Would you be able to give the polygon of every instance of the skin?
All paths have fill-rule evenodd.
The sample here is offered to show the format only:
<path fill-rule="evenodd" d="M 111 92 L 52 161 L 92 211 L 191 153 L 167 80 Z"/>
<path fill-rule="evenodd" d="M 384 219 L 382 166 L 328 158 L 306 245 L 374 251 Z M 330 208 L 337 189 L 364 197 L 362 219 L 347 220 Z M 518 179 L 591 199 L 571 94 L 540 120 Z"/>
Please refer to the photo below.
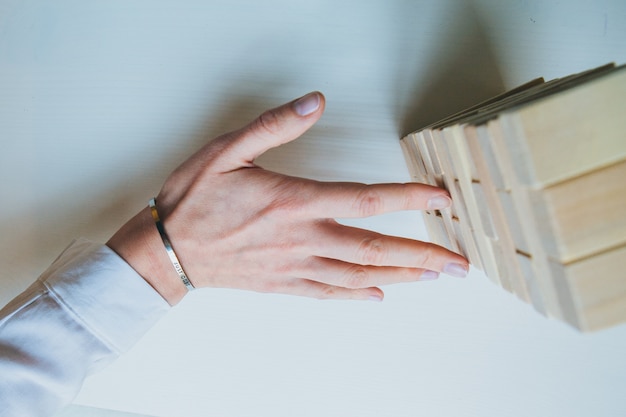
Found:
<path fill-rule="evenodd" d="M 175 170 L 167 179 L 156 200 L 159 214 L 183 268 L 195 287 L 231 288 L 330 299 L 382 300 L 384 295 L 379 286 L 396 283 L 435 279 L 442 272 L 461 277 L 467 273 L 470 264 L 464 257 L 434 244 L 380 234 L 338 224 L 334 218 L 366 217 L 392 211 L 444 208 L 452 203 L 446 190 L 422 184 L 389 184 L 325 183 L 282 175 L 262 169 L 253 162 L 267 150 L 296 139 L 309 129 L 322 115 L 326 101 L 321 93 L 314 92 L 294 101 L 267 111 L 242 129 L 223 135 L 208 143 Z M 178 304 L 187 291 L 169 260 L 147 207 L 117 231 L 107 244 L 125 260 L 172 305 Z"/>

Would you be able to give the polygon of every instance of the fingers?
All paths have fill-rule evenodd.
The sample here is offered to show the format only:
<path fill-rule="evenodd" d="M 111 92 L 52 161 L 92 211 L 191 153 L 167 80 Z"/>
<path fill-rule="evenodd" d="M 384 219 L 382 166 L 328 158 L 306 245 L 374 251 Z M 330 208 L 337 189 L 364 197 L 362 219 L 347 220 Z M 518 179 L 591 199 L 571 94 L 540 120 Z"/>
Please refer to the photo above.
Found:
<path fill-rule="evenodd" d="M 410 268 L 416 268 L 444 273 L 459 277 L 464 277 L 469 269 L 469 263 L 464 257 L 438 245 L 409 239 L 384 235 L 366 230 L 341 225 L 329 222 L 325 222 L 318 225 L 321 238 L 312 240 L 313 250 L 319 257 L 336 259 L 352 264 L 378 266 L 388 266 Z"/>
<path fill-rule="evenodd" d="M 450 206 L 451 200 L 447 191 L 430 185 L 416 183 L 398 184 L 382 184 L 368 185 L 356 183 L 315 183 L 309 199 L 305 207 L 305 216 L 311 218 L 345 218 L 366 217 L 387 212 L 405 210 L 442 209 Z"/>
<path fill-rule="evenodd" d="M 357 264 L 353 264 L 334 259 L 311 257 L 303 265 L 299 275 L 312 280 L 339 287 L 351 289 L 357 289 L 373 287 L 405 282 L 426 281 L 433 280 L 438 278 L 439 273 L 418 268 L 375 266 Z"/>
<path fill-rule="evenodd" d="M 325 105 L 324 96 L 318 92 L 313 92 L 291 102 L 265 112 L 244 128 L 229 136 L 228 142 L 224 148 L 221 156 L 220 165 L 224 171 L 231 171 L 243 167 L 251 165 L 255 159 L 268 150 L 296 139 L 309 129 L 322 115 Z"/>
<path fill-rule="evenodd" d="M 320 299 L 366 300 L 375 301 L 382 301 L 384 297 L 383 291 L 375 287 L 352 289 L 334 285 L 330 285 L 320 282 L 307 279 L 302 279 L 298 278 L 283 283 L 279 286 L 272 289 L 272 292 L 306 297 Z"/>
<path fill-rule="evenodd" d="M 267 288 L 267 292 L 274 292 L 323 299 L 344 299 L 382 301 L 384 294 L 377 286 L 405 282 L 434 280 L 438 277 L 438 273 L 421 269 L 411 268 L 379 267 L 359 265 L 355 265 L 333 259 L 312 257 L 298 270 L 293 270 L 292 272 L 306 278 L 294 278 L 276 283 Z"/>

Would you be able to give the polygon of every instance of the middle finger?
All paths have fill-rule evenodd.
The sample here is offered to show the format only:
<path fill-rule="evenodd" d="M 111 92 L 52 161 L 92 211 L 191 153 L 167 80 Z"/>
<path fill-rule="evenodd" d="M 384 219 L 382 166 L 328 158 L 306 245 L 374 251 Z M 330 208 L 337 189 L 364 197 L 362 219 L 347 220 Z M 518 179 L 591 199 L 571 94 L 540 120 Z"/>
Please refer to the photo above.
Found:
<path fill-rule="evenodd" d="M 425 269 L 440 272 L 447 272 L 461 269 L 465 271 L 469 270 L 469 263 L 464 257 L 440 246 L 430 243 L 399 237 L 385 235 L 371 231 L 342 225 L 335 222 L 324 221 L 317 224 L 317 237 L 311 240 L 313 254 L 323 258 L 336 259 L 350 263 L 364 265 L 404 267 Z"/>

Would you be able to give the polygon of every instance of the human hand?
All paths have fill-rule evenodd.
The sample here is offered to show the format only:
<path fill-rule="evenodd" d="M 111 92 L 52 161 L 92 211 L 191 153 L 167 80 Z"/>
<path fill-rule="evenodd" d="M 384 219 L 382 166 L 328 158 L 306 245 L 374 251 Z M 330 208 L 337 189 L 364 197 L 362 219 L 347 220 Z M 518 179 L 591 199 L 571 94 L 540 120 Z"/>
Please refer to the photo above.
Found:
<path fill-rule="evenodd" d="M 334 219 L 372 216 L 390 211 L 445 208 L 451 204 L 446 190 L 418 183 L 368 185 L 353 183 L 325 183 L 283 175 L 265 170 L 254 164 L 255 159 L 268 150 L 298 138 L 322 116 L 325 100 L 321 93 L 311 93 L 295 101 L 266 112 L 244 128 L 221 136 L 206 145 L 174 171 L 167 179 L 156 200 L 161 219 L 183 267 L 194 286 L 232 288 L 298 295 L 318 298 L 382 300 L 383 292 L 378 286 L 394 283 L 434 279 L 441 272 L 463 277 L 470 266 L 462 256 L 434 244 L 385 235 L 339 224 Z M 185 295 L 186 289 L 172 267 L 148 210 L 144 209 L 115 234 L 108 244 L 147 280 L 171 304 L 175 304 Z"/>

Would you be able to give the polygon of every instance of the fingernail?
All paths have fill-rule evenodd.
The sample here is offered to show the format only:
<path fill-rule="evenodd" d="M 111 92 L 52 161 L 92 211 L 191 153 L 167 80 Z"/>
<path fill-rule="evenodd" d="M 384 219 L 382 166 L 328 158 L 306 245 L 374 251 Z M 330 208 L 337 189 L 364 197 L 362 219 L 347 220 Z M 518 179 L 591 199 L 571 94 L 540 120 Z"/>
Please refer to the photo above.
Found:
<path fill-rule="evenodd" d="M 295 101 L 293 105 L 296 112 L 301 116 L 306 116 L 314 112 L 319 108 L 320 104 L 320 97 L 318 93 L 314 92 L 306 95 Z"/>
<path fill-rule="evenodd" d="M 462 278 L 467 276 L 468 272 L 466 268 L 463 265 L 455 263 L 449 263 L 444 266 L 444 268 L 443 272 L 449 275 L 456 277 Z"/>
<path fill-rule="evenodd" d="M 429 270 L 425 270 L 420 277 L 420 281 L 430 280 L 434 280 L 438 279 L 439 275 L 439 273 Z"/>
<path fill-rule="evenodd" d="M 384 301 L 383 300 L 383 298 L 381 296 L 377 295 L 372 295 L 368 297 L 369 301 L 380 302 Z"/>
<path fill-rule="evenodd" d="M 427 204 L 427 208 L 432 210 L 433 209 L 441 209 L 449 207 L 451 204 L 451 199 L 448 197 L 443 195 L 439 195 L 430 199 Z"/>

